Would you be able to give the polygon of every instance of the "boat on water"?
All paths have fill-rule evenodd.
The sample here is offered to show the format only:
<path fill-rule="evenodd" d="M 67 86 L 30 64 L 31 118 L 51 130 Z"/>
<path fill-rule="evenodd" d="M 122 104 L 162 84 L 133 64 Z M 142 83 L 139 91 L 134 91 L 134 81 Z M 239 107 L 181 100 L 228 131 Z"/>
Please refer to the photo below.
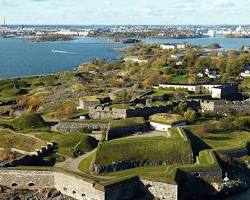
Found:
<path fill-rule="evenodd" d="M 68 54 L 77 55 L 81 54 L 79 53 L 71 52 L 59 50 L 52 49 L 51 52 L 54 53 Z"/>
<path fill-rule="evenodd" d="M 54 53 L 69 53 L 69 52 L 58 50 L 56 50 L 52 49 L 51 52 Z"/>

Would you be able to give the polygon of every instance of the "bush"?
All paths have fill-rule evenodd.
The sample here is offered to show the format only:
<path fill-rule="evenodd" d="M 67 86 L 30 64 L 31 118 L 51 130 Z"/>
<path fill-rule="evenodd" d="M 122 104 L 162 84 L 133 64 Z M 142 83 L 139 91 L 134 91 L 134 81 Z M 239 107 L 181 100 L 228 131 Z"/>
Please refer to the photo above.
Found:
<path fill-rule="evenodd" d="M 196 121 L 197 117 L 196 113 L 193 109 L 189 108 L 184 114 L 185 119 L 190 123 L 192 123 Z"/>
<path fill-rule="evenodd" d="M 235 126 L 239 129 L 244 129 L 248 128 L 246 129 L 250 128 L 250 117 L 248 116 L 244 116 L 246 117 L 239 117 L 235 119 Z"/>

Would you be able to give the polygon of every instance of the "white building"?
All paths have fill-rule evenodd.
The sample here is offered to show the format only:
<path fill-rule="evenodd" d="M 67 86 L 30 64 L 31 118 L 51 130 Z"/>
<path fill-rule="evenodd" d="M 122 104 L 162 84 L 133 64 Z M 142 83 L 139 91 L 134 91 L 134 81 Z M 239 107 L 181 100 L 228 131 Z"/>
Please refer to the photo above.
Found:
<path fill-rule="evenodd" d="M 138 57 L 134 56 L 127 56 L 129 57 L 125 57 L 124 60 L 126 62 L 142 63 L 148 63 L 148 60 L 144 59 L 139 59 Z"/>
<path fill-rule="evenodd" d="M 177 48 L 176 47 L 176 45 L 174 44 L 162 44 L 161 46 L 160 44 L 160 48 L 164 50 L 169 50 Z"/>
<path fill-rule="evenodd" d="M 182 122 L 171 125 L 165 124 L 164 123 L 150 122 L 150 128 L 153 130 L 167 132 L 168 130 L 169 129 L 175 127 L 186 126 L 187 124 L 186 122 Z"/>
<path fill-rule="evenodd" d="M 63 35 L 74 36 L 78 36 L 79 35 L 77 31 L 65 30 L 62 30 L 55 32 L 52 34 L 59 35 Z"/>
<path fill-rule="evenodd" d="M 186 44 L 188 43 L 179 43 L 175 44 L 164 44 L 160 45 L 160 48 L 164 50 L 179 49 L 186 49 L 188 45 Z"/>
<path fill-rule="evenodd" d="M 163 131 L 165 131 L 164 132 L 173 127 L 187 126 L 187 122 L 182 116 L 175 114 L 159 113 L 161 114 L 156 114 L 151 116 L 150 119 L 150 126 L 152 130 Z"/>
<path fill-rule="evenodd" d="M 214 85 L 206 84 L 159 84 L 159 88 L 173 89 L 176 90 L 180 89 L 184 89 L 190 92 L 192 92 L 196 94 L 211 94 L 213 93 L 213 89 L 219 87 L 223 85 L 217 84 L 212 84 Z"/>
<path fill-rule="evenodd" d="M 246 70 L 240 74 L 242 75 L 240 76 L 245 77 L 250 77 L 250 71 L 248 70 Z"/>
<path fill-rule="evenodd" d="M 209 37 L 215 37 L 215 31 L 213 30 L 209 30 L 207 34 Z"/>

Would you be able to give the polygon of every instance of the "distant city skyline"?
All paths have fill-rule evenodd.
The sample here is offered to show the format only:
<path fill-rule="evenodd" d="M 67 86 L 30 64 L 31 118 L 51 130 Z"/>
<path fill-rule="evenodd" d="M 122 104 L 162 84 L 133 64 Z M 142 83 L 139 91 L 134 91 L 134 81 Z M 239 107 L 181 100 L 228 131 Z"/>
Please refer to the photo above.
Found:
<path fill-rule="evenodd" d="M 241 0 L 237 1 L 233 0 L 176 0 L 119 0 L 103 0 L 45 0 L 0 0 L 0 24 L 3 24 L 4 16 L 6 19 L 6 24 L 49 24 L 90 25 L 90 24 L 107 25 L 127 24 L 136 25 L 147 24 L 151 25 L 155 24 L 160 25 L 171 25 L 202 24 L 206 25 L 221 24 L 249 24 L 250 15 L 249 10 L 250 0 Z"/>

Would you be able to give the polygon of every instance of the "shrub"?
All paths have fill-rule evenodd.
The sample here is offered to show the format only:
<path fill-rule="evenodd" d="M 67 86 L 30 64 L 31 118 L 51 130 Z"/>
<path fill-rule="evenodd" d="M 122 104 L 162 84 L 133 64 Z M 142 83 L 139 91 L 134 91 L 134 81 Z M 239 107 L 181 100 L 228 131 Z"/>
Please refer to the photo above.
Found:
<path fill-rule="evenodd" d="M 235 119 L 235 126 L 240 129 L 250 128 L 250 118 L 249 116 L 245 116 L 243 117 L 239 117 Z"/>
<path fill-rule="evenodd" d="M 189 122 L 192 123 L 196 120 L 197 116 L 195 111 L 193 109 L 189 108 L 184 114 L 185 119 Z"/>

